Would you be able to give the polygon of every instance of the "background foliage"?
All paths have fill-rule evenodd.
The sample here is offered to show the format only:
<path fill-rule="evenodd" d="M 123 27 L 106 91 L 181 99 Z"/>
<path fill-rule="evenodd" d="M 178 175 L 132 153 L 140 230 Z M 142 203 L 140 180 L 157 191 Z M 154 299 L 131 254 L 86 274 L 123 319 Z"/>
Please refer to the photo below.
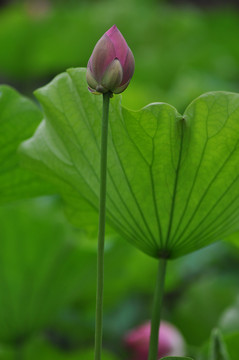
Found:
<path fill-rule="evenodd" d="M 122 0 L 118 1 L 68 1 L 51 1 L 12 2 L 0 9 L 0 82 L 13 86 L 26 95 L 32 97 L 32 91 L 50 80 L 58 73 L 70 67 L 86 66 L 89 57 L 96 41 L 115 22 L 126 38 L 136 58 L 136 70 L 132 83 L 123 97 L 123 105 L 135 111 L 150 102 L 159 101 L 170 103 L 182 113 L 193 98 L 204 92 L 216 90 L 239 91 L 238 9 L 213 6 L 209 8 L 200 7 L 194 3 L 179 6 L 169 2 Z M 65 220 L 60 200 L 54 196 L 32 200 L 19 200 L 7 205 L 1 205 L 0 214 L 1 235 L 0 296 L 1 309 L 0 314 L 1 359 L 12 359 L 17 349 L 23 352 L 26 359 L 86 359 L 92 357 L 94 324 L 95 268 L 96 251 L 94 242 L 75 229 Z M 170 263 L 167 277 L 165 307 L 163 317 L 176 325 L 181 331 L 188 345 L 187 355 L 199 360 L 207 358 L 209 337 L 213 327 L 220 326 L 231 360 L 238 359 L 239 325 L 238 284 L 239 258 L 238 240 L 234 235 L 227 244 L 222 242 Z M 105 304 L 105 318 L 104 359 L 130 358 L 122 343 L 126 331 L 149 318 L 154 281 L 157 264 L 154 260 L 140 253 L 121 239 L 115 237 L 107 242 L 106 255 Z M 31 126 L 25 137 L 31 136 L 35 128 Z M 48 187 L 48 193 L 54 193 L 53 189 Z M 37 106 L 31 105 L 38 114 Z M 3 183 L 1 173 L 0 188 Z M 18 130 L 13 123 L 13 130 Z"/>

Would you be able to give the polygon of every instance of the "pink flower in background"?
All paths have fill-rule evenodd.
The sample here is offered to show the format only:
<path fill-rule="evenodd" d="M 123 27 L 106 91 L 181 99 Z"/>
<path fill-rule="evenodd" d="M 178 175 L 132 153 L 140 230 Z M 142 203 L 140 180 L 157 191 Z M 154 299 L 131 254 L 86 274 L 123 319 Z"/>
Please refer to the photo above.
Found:
<path fill-rule="evenodd" d="M 109 92 L 120 93 L 124 91 L 128 85 L 133 75 L 135 66 L 134 57 L 124 38 L 116 26 L 115 24 L 103 35 L 97 43 L 88 62 L 87 69 L 87 81 L 90 91 L 97 94 Z"/>
<path fill-rule="evenodd" d="M 184 346 L 185 346 L 183 338 L 179 331 L 172 325 L 164 321 L 161 321 L 159 336 L 159 340 L 158 355 L 159 359 L 165 356 L 184 356 Z M 130 350 L 132 356 L 129 360 L 147 360 L 148 354 L 150 334 L 150 322 L 148 322 L 132 330 L 127 333 L 124 339 L 125 346 Z"/>

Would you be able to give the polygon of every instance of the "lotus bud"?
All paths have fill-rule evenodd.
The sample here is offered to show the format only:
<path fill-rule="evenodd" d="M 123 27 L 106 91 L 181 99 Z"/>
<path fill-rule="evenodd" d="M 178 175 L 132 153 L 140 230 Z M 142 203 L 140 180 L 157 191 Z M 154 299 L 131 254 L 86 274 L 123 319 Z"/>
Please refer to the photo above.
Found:
<path fill-rule="evenodd" d="M 89 86 L 89 90 L 95 94 L 110 92 L 117 94 L 123 92 L 127 87 L 133 75 L 135 66 L 134 57 L 124 38 L 116 26 L 115 24 L 103 35 L 97 43 L 88 62 L 86 79 Z"/>
<path fill-rule="evenodd" d="M 159 333 L 158 356 L 159 359 L 165 356 L 183 356 L 185 344 L 182 336 L 178 330 L 172 325 L 165 321 L 161 321 L 160 329 Z M 150 322 L 148 322 L 134 329 L 127 333 L 124 339 L 125 346 L 130 350 L 131 354 L 130 360 L 147 360 L 148 356 L 150 337 Z"/>

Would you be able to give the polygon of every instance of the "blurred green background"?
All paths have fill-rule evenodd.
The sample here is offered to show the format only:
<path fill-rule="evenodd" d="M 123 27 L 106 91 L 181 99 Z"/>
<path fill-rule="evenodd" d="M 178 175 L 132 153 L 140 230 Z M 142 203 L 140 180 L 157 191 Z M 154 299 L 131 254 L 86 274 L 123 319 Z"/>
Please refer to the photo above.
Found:
<path fill-rule="evenodd" d="M 159 1 L 154 0 L 80 1 L 30 1 L 0 1 L 0 82 L 13 86 L 23 94 L 33 97 L 32 92 L 49 81 L 57 74 L 71 67 L 85 67 L 96 42 L 110 26 L 116 24 L 126 39 L 134 54 L 136 63 L 135 74 L 129 87 L 122 97 L 123 106 L 136 110 L 152 102 L 167 102 L 175 106 L 181 112 L 196 97 L 205 92 L 217 90 L 239 91 L 239 9 L 236 1 Z M 0 215 L 0 359 L 79 359 L 86 360 L 93 358 L 96 261 L 96 244 L 82 237 L 81 232 L 73 228 L 65 219 L 60 199 L 55 196 L 21 201 L 1 206 Z M 163 317 L 177 326 L 182 333 L 187 344 L 187 354 L 199 359 L 206 359 L 207 343 L 212 329 L 217 326 L 221 327 L 232 360 L 238 359 L 239 327 L 239 248 L 233 243 L 220 243 L 170 263 L 167 278 Z M 123 339 L 126 331 L 149 319 L 157 265 L 156 261 L 139 252 L 126 243 L 123 238 L 108 239 L 106 246 L 104 348 L 103 360 L 130 359 L 123 345 Z"/>

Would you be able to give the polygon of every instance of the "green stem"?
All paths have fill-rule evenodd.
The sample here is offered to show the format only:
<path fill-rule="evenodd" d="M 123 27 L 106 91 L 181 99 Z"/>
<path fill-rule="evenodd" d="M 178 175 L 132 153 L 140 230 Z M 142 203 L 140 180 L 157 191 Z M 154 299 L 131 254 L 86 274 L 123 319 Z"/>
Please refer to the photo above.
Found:
<path fill-rule="evenodd" d="M 96 304 L 95 334 L 95 360 L 101 360 L 102 340 L 103 316 L 103 293 L 104 271 L 104 249 L 105 227 L 105 220 L 106 198 L 107 167 L 107 148 L 108 126 L 109 104 L 111 93 L 103 94 L 103 109 L 102 122 L 101 145 L 101 153 L 100 176 L 100 190 L 99 213 L 98 245 L 97 262 L 97 281 Z"/>
<path fill-rule="evenodd" d="M 164 286 L 166 270 L 166 266 L 167 260 L 162 258 L 163 259 L 159 259 L 159 264 L 158 269 L 157 280 L 155 290 L 154 298 L 152 315 L 151 324 L 151 329 L 150 340 L 148 360 L 157 360 L 158 358 L 158 343 L 160 323 L 162 303 L 163 300 Z"/>

